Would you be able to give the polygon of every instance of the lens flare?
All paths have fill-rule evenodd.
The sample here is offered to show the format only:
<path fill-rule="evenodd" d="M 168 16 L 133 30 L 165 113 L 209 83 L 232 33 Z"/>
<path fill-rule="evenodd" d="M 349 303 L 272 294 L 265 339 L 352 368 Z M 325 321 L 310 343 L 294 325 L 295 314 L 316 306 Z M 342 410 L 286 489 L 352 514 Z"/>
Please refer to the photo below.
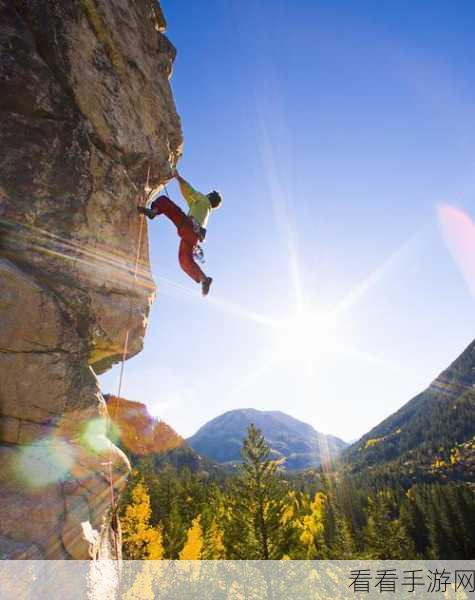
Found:
<path fill-rule="evenodd" d="M 97 243 L 93 244 L 89 241 L 83 241 L 68 239 L 31 225 L 0 219 L 0 235 L 2 235 L 2 244 L 7 251 L 16 252 L 23 250 L 51 256 L 95 272 L 98 277 L 103 277 L 105 281 L 154 291 L 155 287 L 146 261 L 139 262 L 137 270 L 137 277 L 135 277 L 135 266 L 130 254 Z M 142 255 L 146 255 L 145 250 Z"/>
<path fill-rule="evenodd" d="M 45 487 L 51 484 L 56 483 L 64 479 L 74 462 L 74 450 L 66 441 L 60 438 L 47 438 L 32 444 L 21 448 L 18 456 L 16 460 L 15 468 L 19 477 L 20 477 L 33 488 Z"/>
<path fill-rule="evenodd" d="M 114 443 L 119 439 L 119 431 L 116 425 L 111 420 L 109 428 L 107 419 L 101 417 L 99 418 L 91 419 L 86 422 L 80 435 L 80 440 L 81 444 L 96 453 L 102 453 L 110 449 L 111 441 Z"/>
<path fill-rule="evenodd" d="M 446 244 L 453 258 L 462 274 L 471 293 L 475 298 L 475 224 L 467 213 L 448 204 L 443 204 L 438 207 L 438 218 L 442 234 Z"/>

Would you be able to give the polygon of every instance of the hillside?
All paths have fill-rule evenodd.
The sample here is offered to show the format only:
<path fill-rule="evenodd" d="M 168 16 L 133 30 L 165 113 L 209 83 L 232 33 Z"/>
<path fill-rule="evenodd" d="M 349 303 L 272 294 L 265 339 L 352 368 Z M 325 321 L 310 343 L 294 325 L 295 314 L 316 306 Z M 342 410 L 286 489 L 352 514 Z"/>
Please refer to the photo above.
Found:
<path fill-rule="evenodd" d="M 141 403 L 110 395 L 104 395 L 112 423 L 111 430 L 111 436 L 116 444 L 122 448 L 130 458 L 163 453 L 186 446 L 185 441 L 166 423 L 155 418 L 149 414 L 145 405 Z"/>
<path fill-rule="evenodd" d="M 338 438 L 317 432 L 312 426 L 279 411 L 261 411 L 249 408 L 229 411 L 208 422 L 186 441 L 198 453 L 222 464 L 233 464 L 241 461 L 240 452 L 247 428 L 252 423 L 261 430 L 275 458 L 284 458 L 287 470 L 303 469 L 317 466 L 327 459 L 334 458 L 348 445 Z"/>
<path fill-rule="evenodd" d="M 416 396 L 395 413 L 387 418 L 345 451 L 342 457 L 354 473 L 369 470 L 382 475 L 392 470 L 411 480 L 449 479 L 475 481 L 475 342 L 472 342 L 464 352 L 424 391 Z"/>

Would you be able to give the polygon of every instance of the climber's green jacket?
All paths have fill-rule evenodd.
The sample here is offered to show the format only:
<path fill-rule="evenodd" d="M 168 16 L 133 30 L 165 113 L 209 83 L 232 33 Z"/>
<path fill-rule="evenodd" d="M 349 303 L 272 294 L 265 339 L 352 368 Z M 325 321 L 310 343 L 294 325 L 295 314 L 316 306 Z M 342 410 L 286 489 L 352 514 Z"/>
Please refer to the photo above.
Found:
<path fill-rule="evenodd" d="M 213 210 L 208 196 L 197 191 L 185 180 L 181 176 L 177 174 L 176 178 L 177 178 L 180 188 L 182 194 L 188 204 L 190 209 L 188 215 L 196 220 L 201 227 L 206 228 L 209 216 L 212 210 Z"/>

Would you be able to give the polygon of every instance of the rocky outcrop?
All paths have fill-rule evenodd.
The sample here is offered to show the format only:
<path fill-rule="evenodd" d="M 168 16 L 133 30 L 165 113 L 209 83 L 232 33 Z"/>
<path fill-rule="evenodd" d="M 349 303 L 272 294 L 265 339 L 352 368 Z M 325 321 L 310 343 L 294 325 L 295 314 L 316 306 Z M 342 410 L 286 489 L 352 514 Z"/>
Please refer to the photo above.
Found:
<path fill-rule="evenodd" d="M 146 456 L 153 454 L 161 454 L 179 448 L 187 447 L 184 439 L 180 436 L 165 422 L 150 415 L 145 404 L 110 395 L 104 395 L 108 411 L 121 446 L 130 458 Z M 111 436 L 114 437 L 114 431 Z"/>
<path fill-rule="evenodd" d="M 126 332 L 129 328 L 128 358 L 142 349 L 148 312 L 155 290 L 150 270 L 146 226 L 138 249 L 139 218 L 136 212 L 137 195 L 149 175 L 151 187 L 167 181 L 181 153 L 182 135 L 169 84 L 175 50 L 163 33 L 165 24 L 161 10 L 153 0 L 0 0 L 0 89 L 0 344 L 0 557 L 82 558 L 114 556 L 121 542 L 110 507 L 123 486 L 129 468 L 127 459 L 107 438 L 108 413 L 95 376 L 120 359 Z M 138 275 L 133 277 L 137 251 L 139 255 Z"/>

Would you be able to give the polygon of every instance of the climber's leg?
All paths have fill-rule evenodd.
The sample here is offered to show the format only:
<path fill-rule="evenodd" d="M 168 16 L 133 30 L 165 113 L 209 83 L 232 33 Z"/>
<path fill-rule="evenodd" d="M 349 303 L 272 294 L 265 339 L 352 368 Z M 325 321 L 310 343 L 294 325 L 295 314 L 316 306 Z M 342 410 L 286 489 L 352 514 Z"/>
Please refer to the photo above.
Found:
<path fill-rule="evenodd" d="M 180 228 L 178 232 L 181 238 L 179 250 L 179 261 L 182 268 L 189 276 L 202 286 L 202 293 L 205 297 L 209 292 L 213 279 L 205 275 L 199 266 L 195 262 L 193 254 L 193 247 L 197 244 L 198 240 L 197 236 L 194 231 L 191 221 L 187 220 L 184 226 Z"/>
<path fill-rule="evenodd" d="M 206 276 L 201 269 L 196 263 L 193 256 L 193 250 L 194 244 L 191 244 L 188 240 L 182 239 L 180 243 L 179 250 L 179 261 L 180 265 L 185 272 L 195 281 L 198 283 L 200 283 L 208 278 Z"/>
<path fill-rule="evenodd" d="M 172 201 L 166 196 L 162 195 L 157 198 L 152 204 L 150 210 L 155 215 L 159 215 L 163 214 L 169 218 L 173 222 L 177 228 L 181 227 L 186 217 L 185 213 L 183 212 L 181 208 Z"/>

